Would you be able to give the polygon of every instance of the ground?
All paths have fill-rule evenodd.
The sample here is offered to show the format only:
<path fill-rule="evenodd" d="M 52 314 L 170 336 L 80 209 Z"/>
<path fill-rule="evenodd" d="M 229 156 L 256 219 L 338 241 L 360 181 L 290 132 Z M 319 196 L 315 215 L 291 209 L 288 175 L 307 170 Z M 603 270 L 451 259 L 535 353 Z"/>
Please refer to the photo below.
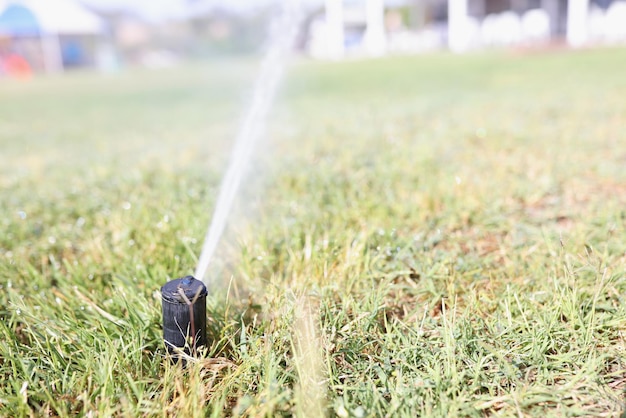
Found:
<path fill-rule="evenodd" d="M 234 137 L 254 79 L 256 61 L 197 64 L 154 72 L 132 71 L 115 75 L 80 74 L 37 79 L 24 83 L 0 82 L 0 379 L 0 416 L 220 416 L 225 415 L 270 416 L 618 416 L 624 407 L 626 308 L 626 100 L 626 49 L 607 49 L 572 52 L 511 52 L 462 56 L 432 55 L 339 63 L 293 62 L 273 111 L 266 138 L 259 146 L 212 268 L 208 301 L 210 345 L 207 356 L 182 368 L 165 360 L 160 325 L 160 287 L 169 279 L 193 273 Z"/>

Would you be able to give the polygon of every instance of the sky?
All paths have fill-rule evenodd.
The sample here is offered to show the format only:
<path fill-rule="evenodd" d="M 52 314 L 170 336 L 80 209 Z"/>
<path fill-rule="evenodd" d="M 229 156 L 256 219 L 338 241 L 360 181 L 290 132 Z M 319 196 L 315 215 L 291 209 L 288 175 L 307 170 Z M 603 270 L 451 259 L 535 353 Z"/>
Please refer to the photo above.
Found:
<path fill-rule="evenodd" d="M 278 2 L 280 0 L 79 0 L 84 4 L 95 7 L 102 10 L 131 10 L 148 19 L 155 21 L 184 16 L 187 9 L 186 5 L 204 3 L 223 7 L 240 11 L 244 11 L 256 8 L 265 5 Z M 308 4 L 315 3 L 321 4 L 324 0 L 304 0 L 303 2 Z"/>
<path fill-rule="evenodd" d="M 282 1 L 297 1 L 295 0 L 78 0 L 85 4 L 93 6 L 103 10 L 131 10 L 149 20 L 156 21 L 172 18 L 176 18 L 185 17 L 188 5 L 213 5 L 241 12 L 246 12 L 265 5 L 278 3 Z M 324 0 L 299 0 L 304 6 L 320 6 L 324 4 Z M 384 0 L 386 4 L 392 4 L 405 3 L 407 0 Z M 361 1 L 362 3 L 366 0 L 351 0 L 352 3 Z"/>
<path fill-rule="evenodd" d="M 101 10 L 130 10 L 135 12 L 142 16 L 151 20 L 161 20 L 170 17 L 177 17 L 185 13 L 185 0 L 81 0 L 81 2 L 89 6 L 92 6 Z"/>

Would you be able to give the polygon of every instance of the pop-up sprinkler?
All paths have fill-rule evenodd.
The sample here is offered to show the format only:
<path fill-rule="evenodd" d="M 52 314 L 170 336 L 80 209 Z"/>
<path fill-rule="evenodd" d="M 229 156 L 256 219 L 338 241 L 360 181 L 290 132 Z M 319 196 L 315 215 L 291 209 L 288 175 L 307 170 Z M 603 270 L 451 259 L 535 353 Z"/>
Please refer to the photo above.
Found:
<path fill-rule="evenodd" d="M 164 341 L 168 349 L 169 353 L 177 357 L 184 353 L 188 355 L 196 354 L 198 348 L 207 344 L 206 329 L 206 304 L 207 288 L 203 283 L 192 276 L 181 278 L 170 281 L 161 288 L 162 300 L 163 328 Z"/>
<path fill-rule="evenodd" d="M 283 0 L 283 11 L 275 23 L 269 41 L 269 48 L 263 61 L 253 91 L 251 103 L 246 113 L 238 135 L 235 141 L 232 157 L 222 183 L 210 225 L 207 232 L 195 272 L 197 278 L 205 280 L 208 267 L 223 231 L 235 197 L 245 171 L 249 164 L 255 144 L 263 133 L 266 117 L 269 111 L 284 69 L 284 65 L 296 38 L 302 17 L 298 2 Z M 194 355 L 199 347 L 207 345 L 206 334 L 206 303 L 207 287 L 200 281 L 190 275 L 167 283 L 162 288 L 162 303 L 164 340 L 169 352 L 177 357 L 185 354 Z M 210 281 L 205 282 L 210 286 Z"/>

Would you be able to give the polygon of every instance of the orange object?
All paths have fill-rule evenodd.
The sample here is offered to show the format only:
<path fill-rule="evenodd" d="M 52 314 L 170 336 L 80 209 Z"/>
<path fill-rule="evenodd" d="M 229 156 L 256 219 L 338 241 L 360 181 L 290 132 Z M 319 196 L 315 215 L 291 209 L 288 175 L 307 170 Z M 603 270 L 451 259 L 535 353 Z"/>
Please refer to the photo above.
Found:
<path fill-rule="evenodd" d="M 32 70 L 30 65 L 27 60 L 18 54 L 13 53 L 4 58 L 4 69 L 8 75 L 18 78 L 27 79 L 32 76 Z"/>

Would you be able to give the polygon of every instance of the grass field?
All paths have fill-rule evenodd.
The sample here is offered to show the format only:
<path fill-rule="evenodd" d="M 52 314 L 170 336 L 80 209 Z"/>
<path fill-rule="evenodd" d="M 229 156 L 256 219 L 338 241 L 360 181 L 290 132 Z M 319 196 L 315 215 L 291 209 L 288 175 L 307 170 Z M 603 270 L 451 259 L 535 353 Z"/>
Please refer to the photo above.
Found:
<path fill-rule="evenodd" d="M 192 273 L 255 70 L 251 62 L 210 63 L 155 72 L 132 72 L 111 76 L 81 74 L 0 86 L 0 416 L 341 416 L 620 416 L 626 385 L 626 49 L 548 54 L 431 55 L 366 62 L 326 63 L 298 62 L 292 67 L 275 110 L 211 272 L 217 284 L 208 297 L 210 355 L 182 369 L 165 361 L 160 324 L 160 287 L 169 279 Z"/>

